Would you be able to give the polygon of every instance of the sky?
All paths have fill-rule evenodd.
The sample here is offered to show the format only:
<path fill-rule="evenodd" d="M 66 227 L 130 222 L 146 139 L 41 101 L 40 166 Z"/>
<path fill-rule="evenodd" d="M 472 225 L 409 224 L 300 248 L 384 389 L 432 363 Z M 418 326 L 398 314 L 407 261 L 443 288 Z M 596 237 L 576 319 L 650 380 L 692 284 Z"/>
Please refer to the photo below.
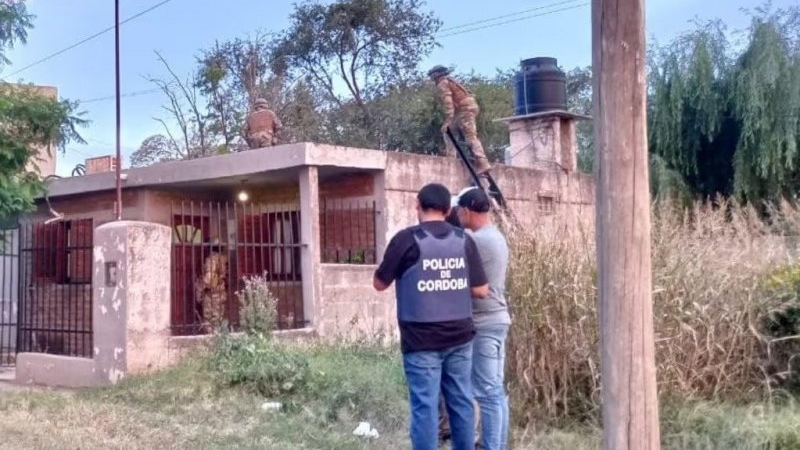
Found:
<path fill-rule="evenodd" d="M 142 93 L 156 87 L 146 80 L 147 76 L 163 77 L 167 75 L 154 52 L 159 51 L 179 75 L 186 75 L 194 69 L 197 54 L 215 42 L 244 36 L 257 31 L 278 32 L 286 28 L 294 0 L 121 0 L 121 21 L 153 8 L 120 26 L 121 78 L 121 135 L 124 168 L 130 155 L 146 137 L 163 131 L 155 117 L 169 118 L 161 108 L 166 100 L 160 92 Z M 27 0 L 28 8 L 36 17 L 26 45 L 19 46 L 6 54 L 12 63 L 0 70 L 0 77 L 10 82 L 20 81 L 57 87 L 61 98 L 81 101 L 81 109 L 91 124 L 79 131 L 88 144 L 70 144 L 64 153 L 57 156 L 57 174 L 66 176 L 87 158 L 115 154 L 115 101 L 114 31 L 109 31 L 39 63 L 43 59 L 112 26 L 114 22 L 114 2 L 110 0 Z M 443 21 L 443 28 L 460 27 L 437 37 L 440 45 L 422 63 L 423 69 L 438 64 L 455 67 L 457 72 L 474 72 L 490 75 L 498 69 L 517 67 L 522 59 L 540 56 L 555 57 L 563 69 L 591 65 L 591 33 L 589 0 L 428 0 L 426 7 Z M 721 19 L 732 29 L 747 27 L 749 19 L 740 9 L 760 6 L 762 0 L 646 0 L 646 21 L 648 39 L 666 42 L 691 27 L 691 20 Z M 775 7 L 788 6 L 798 0 L 772 0 Z"/>

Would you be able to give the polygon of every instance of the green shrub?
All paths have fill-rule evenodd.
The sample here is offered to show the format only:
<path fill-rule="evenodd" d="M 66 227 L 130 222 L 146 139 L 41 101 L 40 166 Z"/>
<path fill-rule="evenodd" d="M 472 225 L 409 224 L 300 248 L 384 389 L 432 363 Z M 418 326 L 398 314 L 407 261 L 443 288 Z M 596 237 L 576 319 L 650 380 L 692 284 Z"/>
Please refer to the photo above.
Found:
<path fill-rule="evenodd" d="M 264 337 L 269 337 L 276 326 L 277 318 L 277 307 L 278 299 L 274 296 L 269 288 L 269 284 L 267 280 L 264 276 L 251 276 L 243 279 L 245 285 L 243 289 L 235 293 L 240 300 L 240 323 L 243 332 L 254 335 L 260 335 Z"/>
<path fill-rule="evenodd" d="M 793 391 L 800 391 L 800 375 L 797 370 L 797 363 L 793 363 L 800 351 L 800 291 L 800 265 L 793 263 L 779 268 L 769 275 L 764 282 L 764 292 L 776 300 L 776 306 L 769 310 L 764 320 L 764 328 L 767 340 L 768 351 L 766 369 L 775 386 Z"/>
<path fill-rule="evenodd" d="M 298 349 L 278 343 L 264 337 L 252 335 L 233 336 L 229 335 L 222 335 L 217 338 L 209 357 L 209 363 L 219 382 L 228 386 L 242 386 L 265 397 L 276 398 L 302 392 L 309 382 L 311 375 L 308 355 Z"/>

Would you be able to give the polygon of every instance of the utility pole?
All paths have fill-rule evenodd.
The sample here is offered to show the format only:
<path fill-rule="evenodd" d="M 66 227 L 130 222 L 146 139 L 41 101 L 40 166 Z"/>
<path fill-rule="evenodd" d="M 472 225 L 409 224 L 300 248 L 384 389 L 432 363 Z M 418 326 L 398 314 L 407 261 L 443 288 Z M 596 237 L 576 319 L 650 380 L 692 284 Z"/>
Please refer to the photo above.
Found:
<path fill-rule="evenodd" d="M 655 450 L 660 448 L 659 413 L 656 380 L 652 302 L 650 197 L 649 192 L 646 114 L 645 0 L 593 0 L 592 9 L 594 136 L 596 153 L 596 231 L 599 278 L 599 303 L 602 400 L 603 445 L 604 450 Z"/>
<path fill-rule="evenodd" d="M 121 127 L 120 86 L 120 55 L 119 18 L 120 0 L 115 0 L 115 80 L 116 90 L 115 94 L 116 102 L 116 158 L 115 167 L 116 189 L 115 215 L 117 220 L 121 220 L 122 216 L 121 174 Z"/>

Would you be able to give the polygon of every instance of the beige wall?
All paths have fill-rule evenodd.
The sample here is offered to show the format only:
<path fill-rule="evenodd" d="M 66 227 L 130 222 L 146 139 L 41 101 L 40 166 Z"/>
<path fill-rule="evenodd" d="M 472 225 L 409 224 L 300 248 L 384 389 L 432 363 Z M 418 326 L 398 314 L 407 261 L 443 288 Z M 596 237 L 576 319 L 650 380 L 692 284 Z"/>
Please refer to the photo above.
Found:
<path fill-rule="evenodd" d="M 591 175 L 576 173 L 567 174 L 562 171 L 528 169 L 498 165 L 492 172 L 506 199 L 519 230 L 532 229 L 551 231 L 560 235 L 592 239 L 593 227 L 594 182 Z M 334 338 L 344 335 L 374 336 L 380 333 L 396 336 L 396 306 L 393 288 L 383 293 L 376 292 L 372 286 L 372 278 L 376 265 L 344 265 L 322 264 L 320 271 L 321 285 L 317 313 L 317 330 L 321 336 Z M 469 185 L 471 180 L 459 160 L 399 153 L 389 153 L 385 173 L 375 179 L 377 202 L 379 206 L 378 231 L 384 230 L 377 254 L 382 255 L 383 246 L 397 232 L 403 228 L 417 223 L 415 208 L 416 194 L 421 187 L 430 182 L 441 182 L 454 193 Z"/>
<path fill-rule="evenodd" d="M 321 264 L 320 276 L 323 281 L 320 292 L 317 327 L 317 332 L 322 336 L 332 338 L 348 338 L 363 337 L 374 338 L 380 336 L 397 337 L 396 306 L 393 289 L 379 294 L 372 288 L 372 278 L 376 265 L 353 265 Z"/>
<path fill-rule="evenodd" d="M 594 179 L 591 175 L 575 172 L 568 174 L 560 170 L 542 170 L 496 165 L 492 173 L 506 200 L 520 230 L 538 228 L 571 235 L 580 231 L 593 230 Z M 385 205 L 383 213 L 387 216 L 386 238 L 388 239 L 402 228 L 417 223 L 416 213 L 414 208 L 417 191 L 426 184 L 432 182 L 442 183 L 455 193 L 471 184 L 471 179 L 459 160 L 397 153 L 391 153 L 389 157 L 385 174 Z"/>
<path fill-rule="evenodd" d="M 92 358 L 76 358 L 34 353 L 22 353 L 18 356 L 16 378 L 17 382 L 27 384 L 40 384 L 73 387 L 115 384 L 128 374 L 163 368 L 170 362 L 169 351 L 170 326 L 169 278 L 171 230 L 165 226 L 143 222 L 120 221 L 103 225 L 94 230 L 92 301 L 93 340 Z M 115 264 L 116 271 L 108 271 L 108 264 Z"/>

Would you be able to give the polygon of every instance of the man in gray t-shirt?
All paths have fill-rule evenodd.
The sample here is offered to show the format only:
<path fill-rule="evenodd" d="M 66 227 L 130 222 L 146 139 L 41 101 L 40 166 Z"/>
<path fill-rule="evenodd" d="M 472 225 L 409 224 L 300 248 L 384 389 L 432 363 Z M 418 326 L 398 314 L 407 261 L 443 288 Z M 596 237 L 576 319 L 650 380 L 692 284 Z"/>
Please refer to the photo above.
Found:
<path fill-rule="evenodd" d="M 509 251 L 506 239 L 492 221 L 490 200 L 483 190 L 476 188 L 461 192 L 458 200 L 458 221 L 467 229 L 471 231 L 471 236 L 477 247 L 489 285 L 489 293 L 486 298 L 473 298 L 473 321 L 477 330 L 473 343 L 473 367 L 472 376 L 474 394 L 480 408 L 480 415 L 482 448 L 486 450 L 507 449 L 509 413 L 508 401 L 504 385 L 505 351 L 506 340 L 511 320 L 505 295 L 506 277 L 509 260 Z"/>

